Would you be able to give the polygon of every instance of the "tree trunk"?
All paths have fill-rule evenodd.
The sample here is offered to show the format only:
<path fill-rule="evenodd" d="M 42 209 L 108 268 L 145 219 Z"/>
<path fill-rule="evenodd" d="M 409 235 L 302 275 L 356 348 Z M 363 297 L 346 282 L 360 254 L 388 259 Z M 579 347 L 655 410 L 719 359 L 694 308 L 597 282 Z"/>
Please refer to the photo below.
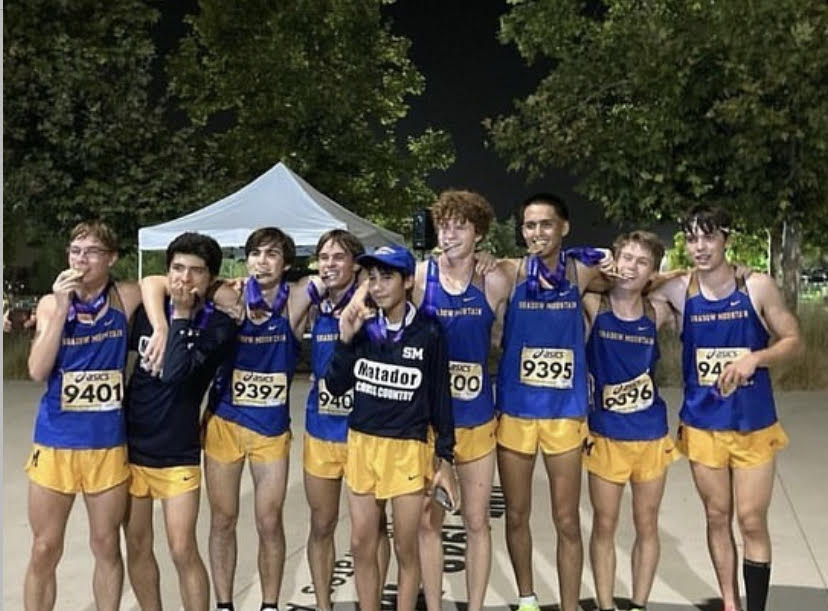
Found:
<path fill-rule="evenodd" d="M 783 223 L 777 220 L 768 230 L 769 235 L 768 250 L 768 273 L 776 280 L 777 284 L 782 285 L 782 245 Z"/>
<path fill-rule="evenodd" d="M 800 287 L 800 271 L 802 255 L 802 248 L 803 230 L 800 221 L 787 221 L 782 222 L 781 241 L 781 287 L 785 301 L 792 312 L 796 312 Z"/>

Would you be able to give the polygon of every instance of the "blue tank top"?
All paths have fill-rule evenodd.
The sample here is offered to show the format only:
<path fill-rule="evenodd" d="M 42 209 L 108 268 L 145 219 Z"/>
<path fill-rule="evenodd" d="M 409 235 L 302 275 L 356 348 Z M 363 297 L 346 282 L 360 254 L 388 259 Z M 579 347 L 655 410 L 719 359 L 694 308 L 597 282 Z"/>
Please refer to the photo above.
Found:
<path fill-rule="evenodd" d="M 538 419 L 565 418 L 580 418 L 586 416 L 588 399 L 586 362 L 584 344 L 584 324 L 574 259 L 568 258 L 566 262 L 566 277 L 554 288 L 532 288 L 537 282 L 536 273 L 528 272 L 532 276 L 517 284 L 506 313 L 503 336 L 503 351 L 498 372 L 496 399 L 497 410 L 515 417 Z"/>
<path fill-rule="evenodd" d="M 275 436 L 284 433 L 290 426 L 289 401 L 289 391 L 301 343 L 293 334 L 288 317 L 280 310 L 271 313 L 268 319 L 262 322 L 254 322 L 246 317 L 237 334 L 234 357 L 223 364 L 216 377 L 211 394 L 211 407 L 216 414 L 241 426 L 267 436 Z"/>
<path fill-rule="evenodd" d="M 491 331 L 495 316 L 481 288 L 475 285 L 473 279 L 462 294 L 454 295 L 445 290 L 439 279 L 439 268 L 435 259 L 431 258 L 428 263 L 425 294 L 420 309 L 428 313 L 433 313 L 441 324 L 447 338 L 450 378 L 450 387 L 455 426 L 470 428 L 490 421 L 494 416 L 494 406 L 492 386 L 488 370 L 488 360 L 491 341 Z"/>
<path fill-rule="evenodd" d="M 763 349 L 768 345 L 769 335 L 752 306 L 743 276 L 737 274 L 735 291 L 721 300 L 708 300 L 702 295 L 697 275 L 692 274 L 685 299 L 682 336 L 682 360 L 685 389 L 680 418 L 683 422 L 693 427 L 710 430 L 754 431 L 773 425 L 777 420 L 769 373 L 766 367 L 757 368 L 751 379 L 744 385 L 723 397 L 714 384 L 726 365 L 747 352 Z"/>
<path fill-rule="evenodd" d="M 343 443 L 347 440 L 348 416 L 352 410 L 354 397 L 352 388 L 341 396 L 335 396 L 327 389 L 324 379 L 325 373 L 332 358 L 339 335 L 339 326 L 338 311 L 347 304 L 340 304 L 335 308 L 329 301 L 320 299 L 317 294 L 308 292 L 317 308 L 317 314 L 311 332 L 311 359 L 312 379 L 306 405 L 306 431 L 313 437 L 327 441 Z"/>
<path fill-rule="evenodd" d="M 114 283 L 110 283 L 108 290 L 108 306 L 104 314 L 91 324 L 81 322 L 76 318 L 65 321 L 61 343 L 52 372 L 47 382 L 47 389 L 40 402 L 34 429 L 34 442 L 56 448 L 81 449 L 113 448 L 126 442 L 123 406 L 124 388 L 123 372 L 125 367 L 128 343 L 128 323 L 123 306 Z"/>
<path fill-rule="evenodd" d="M 644 315 L 635 321 L 622 320 L 613 313 L 608 296 L 604 293 L 586 345 L 586 353 L 590 379 L 590 409 L 588 420 L 590 431 L 609 438 L 627 441 L 660 439 L 668 433 L 666 404 L 660 396 L 654 380 L 655 368 L 659 355 L 654 311 L 648 300 L 644 301 Z"/>

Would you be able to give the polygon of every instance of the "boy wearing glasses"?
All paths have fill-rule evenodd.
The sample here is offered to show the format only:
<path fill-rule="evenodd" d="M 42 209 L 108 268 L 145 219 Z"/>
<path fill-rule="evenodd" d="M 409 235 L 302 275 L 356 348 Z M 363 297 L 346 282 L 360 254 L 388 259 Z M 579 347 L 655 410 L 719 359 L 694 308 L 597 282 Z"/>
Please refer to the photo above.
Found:
<path fill-rule="evenodd" d="M 76 493 L 83 493 L 89 519 L 91 547 L 95 564 L 93 588 L 97 609 L 114 610 L 119 607 L 123 577 L 119 530 L 126 506 L 128 470 L 123 406 L 124 390 L 123 372 L 126 362 L 129 321 L 140 303 L 140 291 L 135 283 L 115 283 L 108 273 L 117 260 L 118 239 L 110 227 L 99 220 L 80 223 L 71 230 L 68 252 L 69 267 L 58 275 L 49 294 L 40 299 L 36 313 L 36 328 L 28 362 L 29 374 L 34 380 L 47 382 L 47 389 L 41 400 L 34 428 L 34 447 L 25 468 L 29 478 L 29 521 L 34 537 L 24 585 L 24 606 L 28 609 L 53 609 L 56 601 L 56 567 L 62 553 L 66 524 Z"/>

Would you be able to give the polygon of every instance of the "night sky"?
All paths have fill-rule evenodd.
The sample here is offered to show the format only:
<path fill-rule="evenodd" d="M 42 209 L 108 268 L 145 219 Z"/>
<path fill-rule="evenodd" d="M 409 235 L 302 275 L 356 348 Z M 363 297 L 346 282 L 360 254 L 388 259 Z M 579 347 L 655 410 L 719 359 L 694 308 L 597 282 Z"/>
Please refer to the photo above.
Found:
<path fill-rule="evenodd" d="M 456 151 L 456 161 L 448 171 L 433 173 L 428 182 L 436 192 L 446 188 L 464 188 L 478 191 L 492 203 L 499 218 L 504 219 L 529 193 L 547 191 L 561 195 L 569 205 L 571 217 L 569 244 L 609 244 L 619 230 L 606 223 L 600 206 L 590 203 L 573 191 L 577 180 L 565 172 L 551 168 L 543 179 L 527 184 L 524 176 L 506 172 L 506 161 L 485 145 L 487 136 L 482 120 L 510 113 L 514 102 L 532 92 L 548 69 L 542 65 L 527 67 L 514 46 L 501 44 L 497 39 L 500 16 L 509 9 L 505 0 L 486 0 L 475 2 L 467 0 L 400 0 L 382 10 L 392 23 L 392 31 L 412 40 L 410 56 L 426 80 L 426 92 L 421 96 L 410 100 L 410 114 L 398 124 L 400 136 L 419 133 L 429 126 L 445 130 L 450 134 Z M 184 14 L 198 9 L 195 0 L 183 0 L 179 2 L 150 2 L 163 12 L 155 37 L 163 56 L 184 32 L 181 20 Z M 664 237 L 671 235 L 671 231 L 660 228 L 659 233 Z"/>
<path fill-rule="evenodd" d="M 570 244 L 602 244 L 610 242 L 619 230 L 605 223 L 601 207 L 588 202 L 573 191 L 577 180 L 563 171 L 550 169 L 543 179 L 527 185 L 525 176 L 506 172 L 507 162 L 486 146 L 487 134 L 481 121 L 512 112 L 513 102 L 531 93 L 548 70 L 546 65 L 527 66 L 514 45 L 503 45 L 497 38 L 499 19 L 508 9 L 506 1 L 487 0 L 473 3 L 462 0 L 401 0 L 384 10 L 393 19 L 392 30 L 412 40 L 411 57 L 426 79 L 426 93 L 411 101 L 411 115 L 401 122 L 401 129 L 417 132 L 429 125 L 444 129 L 451 134 L 456 150 L 456 163 L 446 172 L 436 173 L 429 182 L 436 191 L 450 187 L 474 189 L 486 196 L 502 219 L 527 196 L 537 191 L 549 191 L 563 197 L 570 207 L 572 228 L 568 240 Z"/>

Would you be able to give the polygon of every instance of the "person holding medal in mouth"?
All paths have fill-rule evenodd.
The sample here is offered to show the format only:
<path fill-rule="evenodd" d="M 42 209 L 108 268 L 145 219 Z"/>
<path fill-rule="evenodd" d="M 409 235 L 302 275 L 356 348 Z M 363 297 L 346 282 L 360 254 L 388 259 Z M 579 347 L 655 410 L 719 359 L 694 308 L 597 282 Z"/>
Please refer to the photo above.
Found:
<path fill-rule="evenodd" d="M 56 568 L 62 553 L 65 529 L 75 495 L 82 492 L 87 509 L 94 568 L 93 594 L 98 610 L 119 609 L 124 573 L 120 547 L 120 526 L 126 509 L 128 469 L 123 405 L 124 387 L 123 377 L 128 347 L 128 325 L 142 298 L 137 284 L 112 281 L 109 271 L 118 259 L 118 238 L 111 228 L 99 220 L 78 223 L 71 231 L 67 251 L 69 268 L 57 275 L 51 293 L 41 298 L 36 308 L 36 327 L 28 361 L 29 374 L 34 380 L 48 383 L 35 420 L 32 451 L 25 467 L 29 478 L 28 515 L 33 537 L 31 553 L 25 576 L 23 608 L 45 610 L 54 608 L 57 596 Z"/>
<path fill-rule="evenodd" d="M 456 441 L 454 451 L 462 501 L 462 515 L 467 534 L 466 561 L 466 580 L 469 611 L 478 611 L 483 607 L 491 566 L 491 538 L 489 522 L 489 507 L 495 463 L 496 427 L 493 392 L 488 367 L 493 328 L 501 326 L 511 287 L 508 276 L 497 266 L 485 273 L 478 273 L 476 248 L 486 234 L 493 217 L 491 205 L 480 195 L 472 191 L 450 190 L 441 193 L 430 211 L 437 231 L 439 255 L 418 264 L 414 288 L 414 301 L 424 313 L 437 319 L 445 331 L 449 358 L 450 382 Z M 420 534 L 420 558 L 425 599 L 429 609 L 439 611 L 442 597 L 442 527 L 445 511 L 439 503 L 426 502 Z"/>
<path fill-rule="evenodd" d="M 503 329 L 503 352 L 499 366 L 496 391 L 496 407 L 501 414 L 497 430 L 498 466 L 506 504 L 506 533 L 507 545 L 519 592 L 519 611 L 537 611 L 539 605 L 535 594 L 532 570 L 532 539 L 529 524 L 532 494 L 531 481 L 538 448 L 542 453 L 550 487 L 553 520 L 557 535 L 557 569 L 562 611 L 575 611 L 578 605 L 583 559 L 579 512 L 581 476 L 581 448 L 586 436 L 588 396 L 584 329 L 581 296 L 589 284 L 599 279 L 601 270 L 612 271 L 613 261 L 609 251 L 585 248 L 563 250 L 562 241 L 569 231 L 569 212 L 564 202 L 555 195 L 541 193 L 527 198 L 520 207 L 517 218 L 530 254 L 525 259 L 504 261 L 513 286 Z"/>
<path fill-rule="evenodd" d="M 700 203 L 689 210 L 682 223 L 688 253 L 694 264 L 694 269 L 667 282 L 649 294 L 654 303 L 668 303 L 677 313 L 681 325 L 684 398 L 679 417 L 678 448 L 690 461 L 694 481 L 705 508 L 708 546 L 726 611 L 740 610 L 736 548 L 731 527 L 734 510 L 744 542 L 743 574 L 749 611 L 764 611 L 770 580 L 771 545 L 767 517 L 773 489 L 776 452 L 787 446 L 788 438 L 777 419 L 768 366 L 791 360 L 802 351 L 803 345 L 796 316 L 788 309 L 772 276 L 732 266 L 725 255 L 733 225 L 729 214 L 722 208 Z"/>
<path fill-rule="evenodd" d="M 311 386 L 307 397 L 303 451 L 304 486 L 311 513 L 307 549 L 308 562 L 318 611 L 331 611 L 331 586 L 335 559 L 334 532 L 339 519 L 340 498 L 347 453 L 347 419 L 353 407 L 353 389 L 337 397 L 326 386 L 324 376 L 339 336 L 339 317 L 356 291 L 359 271 L 357 260 L 364 252 L 364 247 L 357 237 L 344 229 L 333 229 L 320 236 L 315 250 L 319 276 L 308 280 L 307 290 L 313 304 L 309 314 L 311 333 Z M 377 552 L 380 598 L 390 557 L 390 546 L 385 515 L 382 511 L 379 527 L 379 541 Z"/>
<path fill-rule="evenodd" d="M 161 500 L 169 550 L 176 569 L 183 609 L 205 611 L 210 601 L 208 576 L 198 548 L 196 529 L 200 500 L 201 473 L 200 406 L 216 370 L 233 344 L 236 328 L 235 320 L 216 309 L 208 291 L 221 266 L 222 254 L 219 244 L 212 237 L 187 231 L 175 238 L 166 248 L 167 276 L 163 278 L 170 296 L 160 303 L 160 316 L 170 331 L 164 345 L 164 368 L 157 376 L 145 362 L 134 368 L 126 393 L 127 435 L 131 475 L 129 504 L 125 526 L 129 579 L 141 607 L 145 611 L 161 610 L 159 571 L 153 551 L 153 506 L 156 499 Z M 144 307 L 138 309 L 129 347 L 142 353 L 154 330 L 149 309 Z M 145 294 L 145 302 L 155 301 Z"/>
<path fill-rule="evenodd" d="M 631 611 L 644 611 L 659 561 L 658 517 L 669 465 L 679 457 L 668 431 L 667 408 L 655 382 L 655 370 L 659 357 L 657 330 L 663 323 L 674 323 L 669 307 L 656 308 L 644 294 L 655 278 L 665 249 L 658 237 L 651 232 L 639 230 L 620 235 L 613 245 L 618 274 L 610 289 L 602 293 L 589 292 L 584 295 L 583 304 L 588 328 L 586 350 L 590 381 L 589 437 L 584 447 L 583 461 L 587 470 L 593 519 L 589 550 L 599 611 L 612 611 L 616 568 L 615 537 L 624 487 L 630 482 L 635 539 L 632 549 Z"/>

